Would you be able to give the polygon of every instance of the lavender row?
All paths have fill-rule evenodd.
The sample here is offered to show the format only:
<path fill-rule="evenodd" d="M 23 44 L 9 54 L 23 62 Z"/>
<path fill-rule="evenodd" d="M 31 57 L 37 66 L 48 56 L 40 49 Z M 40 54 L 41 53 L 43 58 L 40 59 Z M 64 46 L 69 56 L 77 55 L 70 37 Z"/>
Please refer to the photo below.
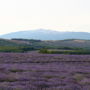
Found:
<path fill-rule="evenodd" d="M 0 53 L 0 63 L 48 63 L 63 62 L 68 62 L 66 61 L 71 62 L 90 62 L 90 55 L 67 55 L 53 54 L 44 54 L 32 53 L 34 54 L 30 53 Z"/>

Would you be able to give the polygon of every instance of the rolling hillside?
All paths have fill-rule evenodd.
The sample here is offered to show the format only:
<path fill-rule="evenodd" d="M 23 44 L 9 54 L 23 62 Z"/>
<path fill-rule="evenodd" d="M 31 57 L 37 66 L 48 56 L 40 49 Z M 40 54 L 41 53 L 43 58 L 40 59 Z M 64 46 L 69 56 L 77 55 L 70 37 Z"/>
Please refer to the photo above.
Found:
<path fill-rule="evenodd" d="M 43 47 L 54 48 L 67 47 L 71 47 L 84 48 L 90 48 L 90 40 L 84 40 L 78 39 L 74 39 L 60 40 L 40 40 L 26 39 L 0 39 L 0 46 L 30 46 L 36 48 L 45 48 Z"/>

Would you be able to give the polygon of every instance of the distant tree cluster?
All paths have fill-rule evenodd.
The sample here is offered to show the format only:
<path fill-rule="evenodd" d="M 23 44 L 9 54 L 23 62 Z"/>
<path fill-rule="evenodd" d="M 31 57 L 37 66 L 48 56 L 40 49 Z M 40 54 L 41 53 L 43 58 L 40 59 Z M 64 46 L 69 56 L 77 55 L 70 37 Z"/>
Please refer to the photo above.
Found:
<path fill-rule="evenodd" d="M 50 50 L 46 49 L 42 49 L 38 52 L 42 53 L 51 54 L 78 54 L 76 55 L 85 54 L 90 54 L 90 50 L 82 50 L 84 49 L 78 50 Z"/>

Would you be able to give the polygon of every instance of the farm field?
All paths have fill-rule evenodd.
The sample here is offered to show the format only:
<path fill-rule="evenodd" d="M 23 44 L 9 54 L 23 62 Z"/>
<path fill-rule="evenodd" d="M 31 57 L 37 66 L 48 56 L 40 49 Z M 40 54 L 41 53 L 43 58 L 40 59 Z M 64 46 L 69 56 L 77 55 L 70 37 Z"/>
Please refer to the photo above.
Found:
<path fill-rule="evenodd" d="M 42 54 L 32 51 L 34 52 L 20 53 L 0 53 L 0 90 L 36 90 L 90 90 L 90 55 L 72 55 L 54 54 Z"/>

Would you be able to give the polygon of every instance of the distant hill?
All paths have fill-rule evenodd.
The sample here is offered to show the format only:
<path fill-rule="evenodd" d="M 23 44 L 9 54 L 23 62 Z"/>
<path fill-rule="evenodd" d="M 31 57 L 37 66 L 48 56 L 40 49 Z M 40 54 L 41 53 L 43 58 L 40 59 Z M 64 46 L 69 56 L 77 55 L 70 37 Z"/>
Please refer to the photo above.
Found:
<path fill-rule="evenodd" d="M 40 29 L 36 30 L 32 30 L 24 31 L 15 32 L 3 35 L 0 36 L 0 38 L 10 39 L 13 38 L 17 38 L 30 39 L 45 40 L 57 40 L 72 39 L 79 39 L 90 40 L 90 33 L 86 32 L 62 32 L 50 30 Z"/>
<path fill-rule="evenodd" d="M 69 47 L 84 48 L 89 48 L 90 50 L 90 40 L 84 40 L 78 39 L 74 39 L 60 40 L 42 40 L 44 41 L 40 40 L 26 39 L 10 39 L 12 40 L 8 39 L 0 39 L 0 46 L 27 46 L 32 47 L 38 49 L 47 47 L 45 48 L 49 47 L 47 48 L 54 48 Z"/>

